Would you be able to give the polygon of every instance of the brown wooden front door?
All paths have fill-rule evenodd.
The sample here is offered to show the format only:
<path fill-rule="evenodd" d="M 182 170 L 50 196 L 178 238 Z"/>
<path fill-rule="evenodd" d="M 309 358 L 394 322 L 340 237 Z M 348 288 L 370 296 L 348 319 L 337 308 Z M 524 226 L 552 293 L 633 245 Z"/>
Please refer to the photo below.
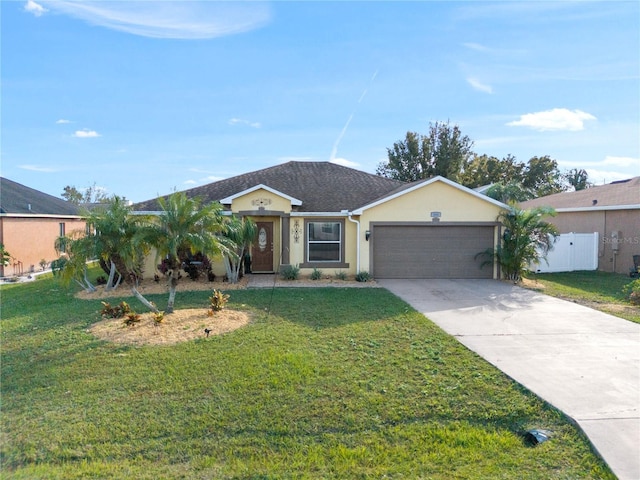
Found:
<path fill-rule="evenodd" d="M 265 272 L 273 272 L 273 222 L 256 222 L 258 233 L 257 239 L 252 248 L 252 272 L 256 273 Z"/>

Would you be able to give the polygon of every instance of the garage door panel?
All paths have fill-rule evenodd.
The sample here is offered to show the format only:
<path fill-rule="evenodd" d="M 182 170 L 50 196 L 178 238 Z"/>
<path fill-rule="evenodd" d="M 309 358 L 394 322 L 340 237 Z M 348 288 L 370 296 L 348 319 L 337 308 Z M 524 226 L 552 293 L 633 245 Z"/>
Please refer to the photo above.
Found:
<path fill-rule="evenodd" d="M 474 258 L 477 253 L 493 246 L 494 226 L 375 226 L 373 233 L 373 266 L 374 276 L 378 278 L 492 278 L 492 267 L 479 268 L 482 260 Z"/>

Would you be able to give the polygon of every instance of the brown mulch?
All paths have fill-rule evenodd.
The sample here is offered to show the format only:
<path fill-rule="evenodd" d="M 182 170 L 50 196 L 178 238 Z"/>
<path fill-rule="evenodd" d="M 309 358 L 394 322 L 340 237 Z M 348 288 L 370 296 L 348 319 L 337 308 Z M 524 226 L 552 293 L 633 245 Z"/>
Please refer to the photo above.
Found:
<path fill-rule="evenodd" d="M 178 343 L 208 336 L 204 329 L 210 330 L 209 335 L 219 335 L 233 331 L 246 325 L 250 322 L 250 316 L 246 312 L 224 309 L 209 317 L 207 309 L 201 308 L 199 309 L 182 309 L 166 315 L 160 324 L 155 324 L 152 313 L 145 313 L 140 315 L 140 321 L 130 326 L 124 324 L 124 319 L 104 319 L 90 327 L 89 331 L 99 339 L 120 344 L 141 345 L 173 345 Z"/>

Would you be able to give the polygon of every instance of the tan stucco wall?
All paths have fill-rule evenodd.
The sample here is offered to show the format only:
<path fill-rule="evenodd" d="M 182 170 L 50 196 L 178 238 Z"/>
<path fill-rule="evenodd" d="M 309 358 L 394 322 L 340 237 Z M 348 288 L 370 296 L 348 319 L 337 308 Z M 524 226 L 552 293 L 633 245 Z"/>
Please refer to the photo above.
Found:
<path fill-rule="evenodd" d="M 59 237 L 60 229 L 60 223 L 64 223 L 66 235 L 75 230 L 85 232 L 85 221 L 80 219 L 66 218 L 32 218 L 0 217 L 2 237 L 1 241 L 13 258 L 10 265 L 4 268 L 2 275 L 10 276 L 19 273 L 17 265 L 14 269 L 14 260 L 22 262 L 22 268 L 24 273 L 41 270 L 39 262 L 43 259 L 49 262 L 58 258 L 54 246 L 55 240 Z"/>
<path fill-rule="evenodd" d="M 287 213 L 291 212 L 291 201 L 264 189 L 259 189 L 234 199 L 231 205 L 231 210 L 234 212 L 247 211 L 257 211 L 261 207 L 268 211 L 277 211 Z"/>
<path fill-rule="evenodd" d="M 629 274 L 629 268 L 633 266 L 633 255 L 640 255 L 640 210 L 607 210 L 580 212 L 559 212 L 556 217 L 551 217 L 547 220 L 557 226 L 560 233 L 589 233 L 598 232 L 599 236 L 598 263 L 598 269 L 602 271 Z M 620 231 L 619 247 L 616 254 L 613 246 L 612 231 Z"/>
<path fill-rule="evenodd" d="M 495 222 L 501 210 L 500 207 L 464 191 L 442 182 L 434 182 L 394 199 L 364 211 L 360 219 L 361 223 L 360 250 L 361 270 L 370 272 L 370 253 L 368 243 L 365 239 L 365 232 L 370 229 L 371 222 L 432 222 L 431 212 L 440 212 L 440 222 Z M 498 229 L 496 226 L 495 234 L 496 242 L 498 237 Z"/>

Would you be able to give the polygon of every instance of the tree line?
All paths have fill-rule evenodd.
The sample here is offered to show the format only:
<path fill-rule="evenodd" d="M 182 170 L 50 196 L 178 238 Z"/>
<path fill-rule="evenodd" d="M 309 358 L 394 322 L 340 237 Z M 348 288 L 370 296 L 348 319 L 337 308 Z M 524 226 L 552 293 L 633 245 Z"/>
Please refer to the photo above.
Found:
<path fill-rule="evenodd" d="M 547 155 L 539 157 L 535 155 L 525 163 L 510 155 L 502 159 L 473 152 L 473 141 L 461 132 L 459 126 L 445 122 L 430 123 L 428 133 L 424 135 L 416 132 L 408 131 L 404 139 L 395 142 L 392 148 L 387 148 L 388 159 L 378 165 L 376 173 L 382 176 L 408 182 L 429 178 L 439 175 L 471 188 L 491 185 L 485 193 L 491 197 L 504 202 L 514 201 L 519 202 L 564 191 L 569 189 L 582 190 L 590 186 L 587 172 L 583 169 L 573 169 L 561 173 L 557 161 Z"/>

